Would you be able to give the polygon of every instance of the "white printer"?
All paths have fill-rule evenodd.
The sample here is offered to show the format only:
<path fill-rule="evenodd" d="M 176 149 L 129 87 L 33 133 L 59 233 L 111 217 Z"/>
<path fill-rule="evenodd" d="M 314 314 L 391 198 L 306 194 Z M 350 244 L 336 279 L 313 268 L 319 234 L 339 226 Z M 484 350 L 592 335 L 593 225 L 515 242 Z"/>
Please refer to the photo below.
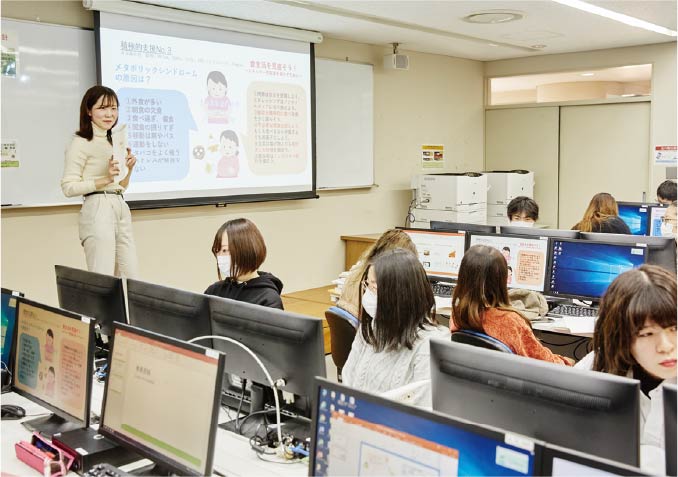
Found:
<path fill-rule="evenodd" d="M 507 206 L 510 201 L 516 197 L 521 196 L 525 196 L 533 198 L 534 192 L 534 172 L 525 170 L 513 170 L 509 171 L 488 171 L 483 173 L 487 176 L 488 185 L 487 198 L 487 223 L 491 225 L 505 225 L 508 223 L 507 214 Z"/>

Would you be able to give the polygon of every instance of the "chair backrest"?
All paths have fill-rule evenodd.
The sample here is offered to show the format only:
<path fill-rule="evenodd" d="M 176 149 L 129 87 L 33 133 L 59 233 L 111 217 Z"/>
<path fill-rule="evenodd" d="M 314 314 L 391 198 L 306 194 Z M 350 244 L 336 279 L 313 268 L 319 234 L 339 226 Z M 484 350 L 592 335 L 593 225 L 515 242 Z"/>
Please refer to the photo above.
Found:
<path fill-rule="evenodd" d="M 454 342 L 462 343 L 493 350 L 513 354 L 513 351 L 504 343 L 497 339 L 483 333 L 472 330 L 458 330 L 460 331 L 453 332 L 450 339 Z"/>
<path fill-rule="evenodd" d="M 338 307 L 332 306 L 324 313 L 330 329 L 331 350 L 332 358 L 334 363 L 340 371 L 347 359 L 359 324 L 359 320 L 348 312 Z"/>

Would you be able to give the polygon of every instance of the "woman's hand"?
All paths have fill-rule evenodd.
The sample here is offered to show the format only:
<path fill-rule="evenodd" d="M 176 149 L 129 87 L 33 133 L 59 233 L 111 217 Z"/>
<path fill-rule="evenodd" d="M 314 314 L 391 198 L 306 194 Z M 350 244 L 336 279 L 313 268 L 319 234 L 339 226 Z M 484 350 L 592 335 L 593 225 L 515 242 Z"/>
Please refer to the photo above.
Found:
<path fill-rule="evenodd" d="M 127 189 L 130 179 L 132 171 L 136 163 L 136 156 L 133 155 L 131 148 L 127 148 L 127 154 L 125 159 L 127 168 L 128 168 L 126 176 L 118 183 L 124 188 Z"/>
<path fill-rule="evenodd" d="M 96 189 L 101 189 L 114 182 L 115 178 L 120 171 L 118 165 L 118 161 L 114 160 L 113 155 L 109 160 L 108 168 L 106 177 L 98 179 L 95 182 Z"/>

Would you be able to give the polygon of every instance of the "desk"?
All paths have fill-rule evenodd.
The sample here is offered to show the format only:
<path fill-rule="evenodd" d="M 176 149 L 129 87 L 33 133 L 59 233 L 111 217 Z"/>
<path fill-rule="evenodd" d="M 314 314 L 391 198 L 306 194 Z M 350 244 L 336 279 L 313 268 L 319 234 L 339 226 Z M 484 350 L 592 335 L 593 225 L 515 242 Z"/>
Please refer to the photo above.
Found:
<path fill-rule="evenodd" d="M 330 290 L 334 289 L 334 285 L 327 285 L 325 286 L 281 295 L 284 310 L 287 311 L 315 317 L 323 319 L 323 328 L 325 352 L 327 354 L 331 353 L 331 344 L 329 326 L 325 319 L 325 311 L 330 307 L 334 305 L 330 298 Z"/>
<path fill-rule="evenodd" d="M 535 335 L 542 343 L 545 346 L 555 353 L 572 358 L 578 361 L 592 350 L 592 333 L 573 333 L 554 327 L 554 323 L 533 323 L 533 330 Z"/>
<path fill-rule="evenodd" d="M 382 233 L 372 233 L 374 234 L 351 235 L 342 235 L 341 238 L 345 243 L 345 270 L 349 270 L 358 260 L 363 253 L 367 249 L 378 240 Z"/>

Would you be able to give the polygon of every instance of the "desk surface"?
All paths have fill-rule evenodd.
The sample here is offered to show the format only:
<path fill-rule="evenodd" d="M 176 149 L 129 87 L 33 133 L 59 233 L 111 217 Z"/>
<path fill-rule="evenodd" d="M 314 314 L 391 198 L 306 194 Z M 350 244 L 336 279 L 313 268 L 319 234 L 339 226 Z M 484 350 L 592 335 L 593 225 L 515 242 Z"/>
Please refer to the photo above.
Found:
<path fill-rule="evenodd" d="M 371 243 L 376 241 L 383 233 L 384 232 L 380 233 L 363 234 L 349 235 L 343 235 L 339 238 L 344 241 L 348 241 L 367 242 Z"/>
<path fill-rule="evenodd" d="M 330 298 L 330 291 L 334 289 L 334 285 L 326 285 L 320 287 L 299 291 L 282 295 L 283 301 L 287 299 L 309 301 L 326 305 L 327 307 L 334 306 Z"/>

